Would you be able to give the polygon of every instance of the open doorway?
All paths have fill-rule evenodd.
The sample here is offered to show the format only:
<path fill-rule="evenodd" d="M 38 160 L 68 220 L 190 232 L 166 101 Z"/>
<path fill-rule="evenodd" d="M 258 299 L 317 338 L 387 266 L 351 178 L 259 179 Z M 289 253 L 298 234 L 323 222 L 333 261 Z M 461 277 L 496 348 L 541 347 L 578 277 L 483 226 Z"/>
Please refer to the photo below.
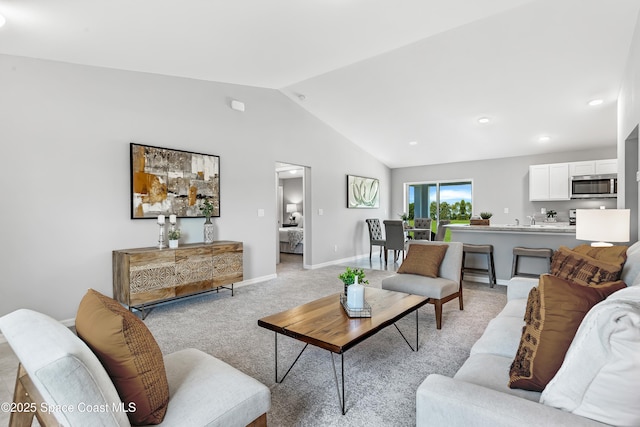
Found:
<path fill-rule="evenodd" d="M 276 162 L 275 170 L 276 174 L 277 198 L 276 202 L 277 208 L 277 231 L 276 262 L 279 270 L 286 269 L 303 269 L 305 262 L 305 244 L 309 239 L 307 235 L 308 230 L 305 226 L 305 177 L 307 168 L 303 166 L 280 162 Z"/>

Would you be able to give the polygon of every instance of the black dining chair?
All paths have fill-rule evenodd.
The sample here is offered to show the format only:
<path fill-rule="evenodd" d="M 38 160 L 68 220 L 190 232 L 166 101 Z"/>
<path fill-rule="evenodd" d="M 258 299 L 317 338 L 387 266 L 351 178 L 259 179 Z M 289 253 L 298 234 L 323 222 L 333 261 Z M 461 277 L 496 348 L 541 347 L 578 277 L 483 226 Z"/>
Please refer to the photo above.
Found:
<path fill-rule="evenodd" d="M 370 247 L 370 261 L 372 257 L 372 246 L 380 246 L 380 258 L 382 255 L 383 249 L 386 243 L 386 242 L 382 235 L 382 231 L 379 219 L 376 218 L 372 219 L 367 219 L 365 220 L 367 224 L 369 233 Z"/>

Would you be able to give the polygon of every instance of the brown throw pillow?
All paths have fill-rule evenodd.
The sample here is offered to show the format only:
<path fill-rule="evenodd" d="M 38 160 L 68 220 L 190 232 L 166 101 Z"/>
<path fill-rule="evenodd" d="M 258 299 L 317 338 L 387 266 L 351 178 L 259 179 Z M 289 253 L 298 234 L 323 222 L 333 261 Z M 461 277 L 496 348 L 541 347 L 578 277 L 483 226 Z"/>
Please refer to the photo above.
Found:
<path fill-rule="evenodd" d="M 597 260 L 606 262 L 612 264 L 618 265 L 622 268 L 627 258 L 627 246 L 616 245 L 608 247 L 595 247 L 585 244 L 574 247 L 572 251 L 586 255 Z"/>
<path fill-rule="evenodd" d="M 114 300 L 90 288 L 80 303 L 76 318 L 76 330 L 78 335 L 94 352 L 111 378 L 126 409 L 135 405 L 135 410 L 127 413 L 131 423 L 135 425 L 160 424 L 165 416 L 169 399 L 169 391 L 162 353 L 151 333 L 141 320 Z"/>
<path fill-rule="evenodd" d="M 622 269 L 622 264 L 614 264 L 593 258 L 587 255 L 573 251 L 566 247 L 561 246 L 553 255 L 550 273 L 555 276 L 585 286 L 595 286 L 609 282 L 613 282 L 619 280 Z"/>
<path fill-rule="evenodd" d="M 537 391 L 542 391 L 561 366 L 567 351 L 583 318 L 590 309 L 615 291 L 625 288 L 626 284 L 620 281 L 589 287 L 567 281 L 551 275 L 540 275 L 539 286 L 530 291 L 525 314 L 525 322 L 518 351 L 510 369 L 509 387 Z"/>
<path fill-rule="evenodd" d="M 433 278 L 438 277 L 439 269 L 449 245 L 433 245 L 411 244 L 406 257 L 396 272 L 402 274 L 415 274 Z"/>

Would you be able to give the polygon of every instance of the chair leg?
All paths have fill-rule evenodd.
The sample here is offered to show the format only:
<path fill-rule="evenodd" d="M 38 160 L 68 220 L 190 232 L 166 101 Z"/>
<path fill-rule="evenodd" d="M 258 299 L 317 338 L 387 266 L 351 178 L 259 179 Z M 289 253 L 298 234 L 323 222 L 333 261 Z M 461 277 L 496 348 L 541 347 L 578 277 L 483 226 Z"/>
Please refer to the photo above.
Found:
<path fill-rule="evenodd" d="M 459 309 L 462 310 L 464 309 L 463 304 L 463 290 L 462 281 L 460 284 L 458 299 L 459 299 Z"/>
<path fill-rule="evenodd" d="M 439 300 L 434 300 L 434 304 L 436 321 L 436 326 L 438 330 L 441 329 L 442 325 L 442 301 L 438 299 Z"/>
<path fill-rule="evenodd" d="M 372 246 L 373 246 L 370 242 L 370 262 L 372 258 Z"/>

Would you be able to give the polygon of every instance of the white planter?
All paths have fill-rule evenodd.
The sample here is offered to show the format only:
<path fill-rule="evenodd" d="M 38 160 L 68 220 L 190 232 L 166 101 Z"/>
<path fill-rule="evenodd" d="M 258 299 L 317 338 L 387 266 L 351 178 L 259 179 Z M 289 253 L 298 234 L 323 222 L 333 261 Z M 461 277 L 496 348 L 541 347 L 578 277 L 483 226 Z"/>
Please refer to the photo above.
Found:
<path fill-rule="evenodd" d="M 179 244 L 179 240 L 169 240 L 169 248 L 174 248 L 172 249 L 178 248 Z"/>

